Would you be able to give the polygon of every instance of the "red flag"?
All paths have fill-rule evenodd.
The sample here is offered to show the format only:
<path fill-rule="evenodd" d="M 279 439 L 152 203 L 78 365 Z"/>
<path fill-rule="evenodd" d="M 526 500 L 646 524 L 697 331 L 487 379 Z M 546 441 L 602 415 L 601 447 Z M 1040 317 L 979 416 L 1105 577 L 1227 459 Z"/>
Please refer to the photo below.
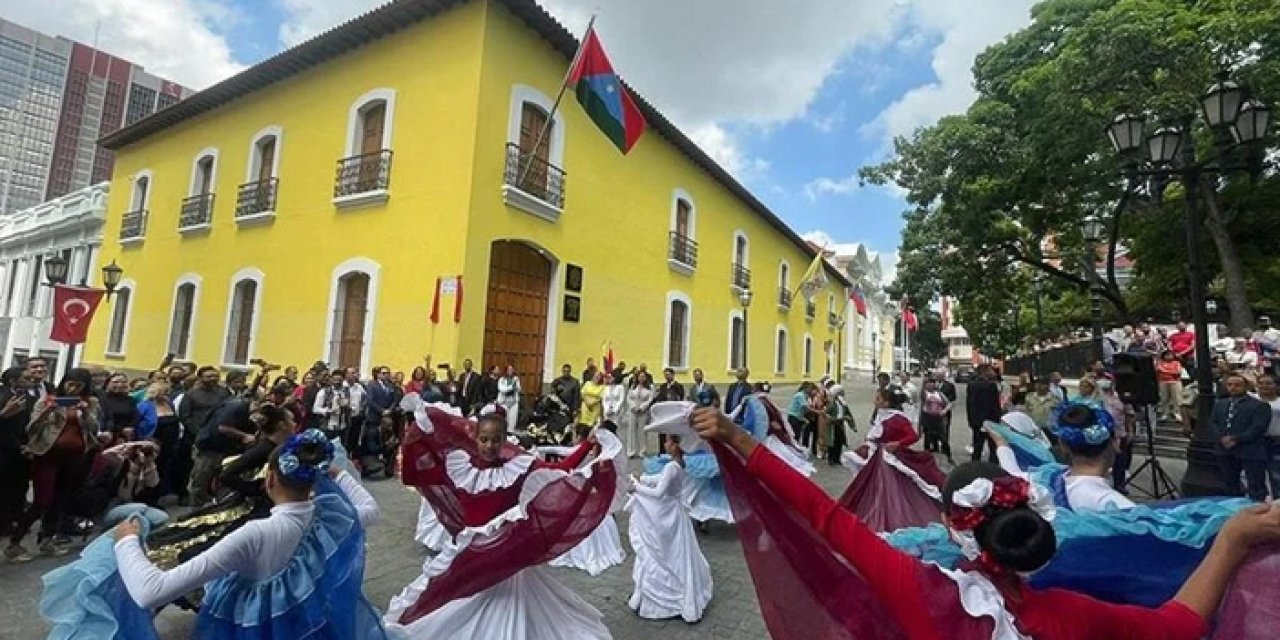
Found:
<path fill-rule="evenodd" d="M 455 297 L 454 320 L 455 324 L 460 323 L 462 315 L 463 301 L 463 275 L 458 275 L 456 279 L 456 292 Z"/>
<path fill-rule="evenodd" d="M 53 323 L 50 340 L 67 344 L 80 344 L 85 342 L 89 325 L 105 291 L 99 289 L 58 285 L 54 287 L 53 312 Z"/>
<path fill-rule="evenodd" d="M 918 328 L 918 319 L 913 308 L 907 308 L 903 313 L 903 320 L 908 331 L 915 332 Z"/>
<path fill-rule="evenodd" d="M 603 347 L 603 355 L 602 360 L 604 367 L 604 372 L 609 374 L 613 370 L 615 362 L 615 357 L 611 342 L 607 342 Z"/>
<path fill-rule="evenodd" d="M 429 318 L 432 324 L 438 324 L 439 320 L 439 311 L 442 286 L 442 278 L 436 277 L 433 300 Z"/>
<path fill-rule="evenodd" d="M 855 286 L 850 293 L 850 300 L 853 304 L 858 315 L 865 317 L 867 316 L 867 303 L 860 286 Z"/>
<path fill-rule="evenodd" d="M 579 102 L 592 120 L 623 154 L 628 153 L 643 133 L 646 126 L 645 118 L 615 72 L 594 30 L 590 28 L 585 36 L 575 62 L 566 79 L 566 84 L 574 90 Z"/>

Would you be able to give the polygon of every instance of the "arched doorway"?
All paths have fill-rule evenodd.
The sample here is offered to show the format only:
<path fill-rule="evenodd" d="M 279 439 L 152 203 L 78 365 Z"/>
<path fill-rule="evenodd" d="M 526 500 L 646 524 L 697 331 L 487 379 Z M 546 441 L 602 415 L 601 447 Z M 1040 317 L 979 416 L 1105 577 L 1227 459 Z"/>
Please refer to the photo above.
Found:
<path fill-rule="evenodd" d="M 369 306 L 370 275 L 356 271 L 342 276 L 338 281 L 338 288 L 335 307 L 333 311 L 333 334 L 331 342 L 330 365 L 343 368 L 352 367 L 361 368 L 365 346 L 365 327 Z"/>
<path fill-rule="evenodd" d="M 492 242 L 486 310 L 483 356 L 484 367 L 514 365 L 520 376 L 526 402 L 541 394 L 546 353 L 548 316 L 553 267 L 553 262 L 537 249 L 518 241 L 499 240 Z"/>

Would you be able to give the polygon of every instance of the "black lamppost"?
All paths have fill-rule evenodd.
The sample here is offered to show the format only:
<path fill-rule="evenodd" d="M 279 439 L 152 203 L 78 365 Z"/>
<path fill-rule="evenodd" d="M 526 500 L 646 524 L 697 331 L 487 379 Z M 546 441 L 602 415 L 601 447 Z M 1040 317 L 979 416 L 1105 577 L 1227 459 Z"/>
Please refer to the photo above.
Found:
<path fill-rule="evenodd" d="M 1185 194 L 1185 230 L 1188 249 L 1188 284 L 1191 312 L 1195 330 L 1196 388 L 1196 424 L 1188 452 L 1188 469 L 1182 484 L 1183 495 L 1221 495 L 1227 491 L 1217 470 L 1210 421 L 1214 394 L 1202 267 L 1203 261 L 1197 234 L 1204 222 L 1201 195 L 1201 181 L 1204 177 L 1242 171 L 1254 174 L 1260 166 L 1261 153 L 1271 122 L 1271 112 L 1260 100 L 1248 98 L 1246 90 L 1223 74 L 1200 98 L 1201 116 L 1214 137 L 1214 151 L 1206 158 L 1197 158 L 1192 129 L 1196 117 L 1187 115 L 1157 128 L 1144 138 L 1146 120 L 1144 116 L 1128 113 L 1117 116 L 1107 128 L 1106 133 L 1114 149 L 1125 160 L 1125 173 L 1129 177 L 1145 176 L 1158 190 L 1171 179 L 1182 182 Z M 1244 150 L 1245 162 L 1236 159 L 1236 150 Z"/>
<path fill-rule="evenodd" d="M 839 385 L 842 381 L 842 375 L 844 367 L 843 353 L 842 349 L 843 341 L 844 329 L 846 325 L 846 319 L 842 317 L 836 319 L 834 326 L 836 333 L 836 355 L 835 382 Z"/>
<path fill-rule="evenodd" d="M 70 262 L 59 254 L 44 259 L 45 274 L 47 281 L 46 286 L 55 287 L 66 284 L 69 273 Z M 102 278 L 105 295 L 108 300 L 114 293 L 122 278 L 123 270 L 113 259 L 112 263 L 102 268 Z M 68 368 L 74 367 L 76 344 L 67 344 L 67 364 Z M 82 282 L 82 287 L 88 283 Z"/>
<path fill-rule="evenodd" d="M 742 342 L 741 347 L 743 368 L 748 368 L 748 345 L 749 341 L 748 324 L 748 311 L 754 293 L 748 288 L 741 288 L 738 293 L 739 299 L 742 309 Z"/>
<path fill-rule="evenodd" d="M 1086 243 L 1086 249 L 1083 261 L 1084 275 L 1089 288 L 1092 330 L 1092 354 L 1094 363 L 1104 359 L 1101 299 L 1100 286 L 1097 282 L 1096 266 L 1097 256 L 1097 247 L 1102 237 L 1104 230 L 1104 222 L 1094 214 L 1084 220 L 1083 232 Z"/>

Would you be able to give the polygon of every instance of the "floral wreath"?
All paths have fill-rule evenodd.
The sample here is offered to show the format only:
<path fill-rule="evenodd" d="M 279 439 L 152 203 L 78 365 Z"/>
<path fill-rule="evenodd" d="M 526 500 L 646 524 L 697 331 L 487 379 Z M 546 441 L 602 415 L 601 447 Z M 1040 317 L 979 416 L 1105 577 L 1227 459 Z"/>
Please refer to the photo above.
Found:
<path fill-rule="evenodd" d="M 290 437 L 282 446 L 281 452 L 277 460 L 279 470 L 284 477 L 292 481 L 300 483 L 311 484 L 316 481 L 320 474 L 327 473 L 335 454 L 335 446 L 321 430 L 312 428 Z M 320 462 L 313 464 L 303 464 L 297 455 L 298 451 L 302 446 L 309 444 L 324 444 L 324 457 Z"/>
<path fill-rule="evenodd" d="M 1070 447 L 1076 448 L 1100 445 L 1111 439 L 1114 433 L 1114 420 L 1109 411 L 1091 405 L 1079 402 L 1070 402 L 1054 410 L 1053 433 Z M 1063 422 L 1062 417 L 1066 412 L 1075 407 L 1083 407 L 1089 410 L 1093 416 L 1092 424 L 1081 426 Z"/>
<path fill-rule="evenodd" d="M 997 513 L 1023 507 L 1029 508 L 1051 523 L 1056 517 L 1056 508 L 1050 493 L 1040 486 L 1016 475 L 1009 475 L 993 479 L 978 478 L 953 493 L 947 515 L 947 520 L 965 557 L 971 560 L 978 559 L 983 555 L 972 532 Z"/>

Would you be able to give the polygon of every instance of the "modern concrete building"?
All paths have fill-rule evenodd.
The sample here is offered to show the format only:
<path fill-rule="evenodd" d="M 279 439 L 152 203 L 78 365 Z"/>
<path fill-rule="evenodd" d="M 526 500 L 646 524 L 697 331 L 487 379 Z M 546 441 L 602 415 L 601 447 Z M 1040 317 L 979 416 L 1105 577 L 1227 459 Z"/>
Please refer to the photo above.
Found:
<path fill-rule="evenodd" d="M 111 178 L 113 153 L 97 145 L 98 139 L 191 95 L 193 91 L 145 72 L 141 67 L 123 59 L 61 37 L 45 35 L 0 18 L 0 213 L 6 214 L 22 210 Z"/>

